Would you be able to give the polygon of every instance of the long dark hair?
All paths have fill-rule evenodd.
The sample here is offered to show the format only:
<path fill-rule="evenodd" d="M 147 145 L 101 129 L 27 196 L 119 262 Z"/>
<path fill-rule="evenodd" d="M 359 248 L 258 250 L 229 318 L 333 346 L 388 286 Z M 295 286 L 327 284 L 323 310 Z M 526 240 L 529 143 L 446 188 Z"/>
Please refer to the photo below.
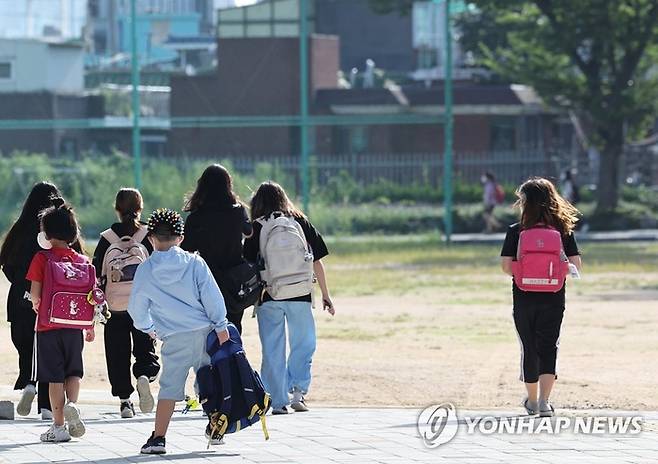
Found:
<path fill-rule="evenodd" d="M 49 182 L 42 181 L 34 185 L 34 186 L 26 199 L 19 217 L 10 229 L 7 234 L 0 250 L 0 265 L 14 264 L 19 259 L 26 240 L 30 240 L 36 242 L 36 237 L 40 230 L 40 222 L 39 213 L 46 208 L 53 206 L 53 199 L 61 197 L 59 190 L 55 185 Z"/>
<path fill-rule="evenodd" d="M 234 192 L 232 178 L 229 172 L 224 166 L 217 164 L 213 164 L 206 168 L 197 182 L 197 186 L 194 192 L 187 196 L 184 206 L 184 211 L 189 212 L 195 211 L 206 206 L 219 206 L 228 207 L 239 203 L 239 198 Z"/>
<path fill-rule="evenodd" d="M 252 198 L 250 206 L 252 220 L 268 216 L 274 212 L 281 212 L 290 217 L 305 218 L 305 215 L 292 202 L 287 195 L 285 191 L 278 183 L 272 181 L 268 181 L 261 184 Z"/>
<path fill-rule="evenodd" d="M 136 232 L 140 227 L 139 219 L 143 208 L 143 199 L 139 190 L 132 188 L 121 188 L 116 195 L 115 204 L 115 209 L 121 221 L 121 223 L 129 228 L 131 233 Z"/>
<path fill-rule="evenodd" d="M 539 224 L 543 224 L 554 227 L 564 235 L 571 235 L 579 218 L 580 212 L 560 195 L 553 183 L 544 178 L 536 177 L 528 180 L 521 185 L 516 192 L 518 199 L 516 204 L 521 210 L 521 229 L 531 228 Z"/>

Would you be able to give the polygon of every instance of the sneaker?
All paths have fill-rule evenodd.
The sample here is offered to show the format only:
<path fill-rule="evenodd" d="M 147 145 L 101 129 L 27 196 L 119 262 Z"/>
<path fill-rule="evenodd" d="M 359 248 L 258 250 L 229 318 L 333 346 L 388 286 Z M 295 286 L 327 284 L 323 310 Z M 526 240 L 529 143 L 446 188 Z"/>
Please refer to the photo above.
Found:
<path fill-rule="evenodd" d="M 133 403 L 129 399 L 127 400 L 121 400 L 120 407 L 121 418 L 132 418 L 135 416 L 135 412 Z"/>
<path fill-rule="evenodd" d="M 538 413 L 538 411 L 530 406 L 529 399 L 527 398 L 525 398 L 523 402 L 523 406 L 525 409 L 528 415 L 533 416 L 537 415 Z"/>
<path fill-rule="evenodd" d="M 553 417 L 554 415 L 554 408 L 551 403 L 547 400 L 540 400 L 539 405 L 539 413 L 540 417 Z"/>
<path fill-rule="evenodd" d="M 84 435 L 86 431 L 86 427 L 81 419 L 80 411 L 76 404 L 72 402 L 70 402 L 65 405 L 63 410 L 65 419 L 68 424 L 69 432 L 72 437 L 78 438 Z"/>
<path fill-rule="evenodd" d="M 219 437 L 217 433 L 213 434 L 212 433 L 211 425 L 209 424 L 208 424 L 205 431 L 205 436 L 208 441 L 209 445 L 224 445 L 225 443 L 223 437 Z"/>
<path fill-rule="evenodd" d="M 162 454 L 166 454 L 166 442 L 165 437 L 154 437 L 154 431 L 145 444 L 141 447 L 141 454 L 154 454 L 158 455 Z"/>
<path fill-rule="evenodd" d="M 294 411 L 299 412 L 305 412 L 309 410 L 305 403 L 304 397 L 301 391 L 295 389 L 292 393 L 291 407 Z"/>
<path fill-rule="evenodd" d="M 67 442 L 71 440 L 71 436 L 65 425 L 56 425 L 53 423 L 48 430 L 44 433 L 40 435 L 40 442 Z"/>
<path fill-rule="evenodd" d="M 41 419 L 44 420 L 53 420 L 53 415 L 51 411 L 51 410 L 43 408 L 41 410 Z"/>
<path fill-rule="evenodd" d="M 16 411 L 18 415 L 22 416 L 26 416 L 30 415 L 32 403 L 36 395 L 36 390 L 35 385 L 29 384 L 23 389 L 21 398 L 17 406 Z"/>
<path fill-rule="evenodd" d="M 284 406 L 280 408 L 272 408 L 272 415 L 285 415 L 289 413 L 289 412 L 286 406 Z"/>
<path fill-rule="evenodd" d="M 150 389 L 150 385 L 148 377 L 144 376 L 140 376 L 137 381 L 137 390 L 139 397 L 139 403 L 140 409 L 142 413 L 151 413 L 154 407 L 154 399 L 151 393 Z"/>

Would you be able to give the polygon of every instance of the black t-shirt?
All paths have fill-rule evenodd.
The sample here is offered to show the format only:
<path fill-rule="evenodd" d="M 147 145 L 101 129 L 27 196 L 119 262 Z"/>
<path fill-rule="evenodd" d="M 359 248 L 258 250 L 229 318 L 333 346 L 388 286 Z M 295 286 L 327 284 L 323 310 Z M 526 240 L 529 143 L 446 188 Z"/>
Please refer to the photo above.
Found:
<path fill-rule="evenodd" d="M 110 242 L 108 240 L 101 236 L 94 252 L 92 263 L 96 270 L 97 278 L 101 278 L 102 267 L 104 258 L 107 251 L 110 246 Z M 132 225 L 128 225 L 121 223 L 115 223 L 109 228 L 120 237 L 131 236 L 137 232 Z M 141 242 L 145 247 L 150 255 L 153 251 L 151 243 L 146 236 Z M 144 227 L 145 223 L 141 222 Z M 104 287 L 104 282 L 101 283 Z"/>
<path fill-rule="evenodd" d="M 318 261 L 329 254 L 327 247 L 321 235 L 309 221 L 305 218 L 295 218 L 300 225 L 304 233 L 306 240 L 310 247 L 313 253 L 314 261 Z M 260 238 L 260 232 L 262 228 L 261 223 L 254 222 L 253 235 L 244 242 L 244 257 L 250 262 L 254 263 L 258 261 Z M 283 301 L 292 301 L 311 302 L 311 294 Z M 273 300 L 266 292 L 263 298 L 264 302 Z"/>
<path fill-rule="evenodd" d="M 564 306 L 566 285 L 558 292 L 526 292 L 522 290 L 513 282 L 513 289 L 514 305 L 521 304 L 542 304 L 559 305 Z M 509 226 L 501 252 L 501 257 L 513 257 L 515 261 L 516 259 L 520 234 L 520 223 Z M 569 236 L 562 235 L 562 241 L 564 250 L 567 257 L 581 255 L 574 235 L 572 232 Z"/>
<path fill-rule="evenodd" d="M 7 302 L 7 320 L 10 322 L 16 322 L 19 320 L 26 320 L 33 323 L 35 316 L 30 300 L 26 298 L 26 293 L 30 293 L 31 282 L 25 279 L 29 266 L 35 254 L 42 249 L 37 244 L 37 235 L 29 237 L 25 237 L 15 261 L 7 264 L 2 267 L 3 272 L 11 284 L 8 295 Z"/>
<path fill-rule="evenodd" d="M 190 252 L 198 252 L 206 262 L 217 279 L 220 271 L 232 268 L 244 262 L 242 239 L 252 233 L 252 227 L 245 207 L 240 204 L 226 206 L 216 205 L 208 205 L 190 213 L 185 222 L 184 237 L 181 248 Z"/>

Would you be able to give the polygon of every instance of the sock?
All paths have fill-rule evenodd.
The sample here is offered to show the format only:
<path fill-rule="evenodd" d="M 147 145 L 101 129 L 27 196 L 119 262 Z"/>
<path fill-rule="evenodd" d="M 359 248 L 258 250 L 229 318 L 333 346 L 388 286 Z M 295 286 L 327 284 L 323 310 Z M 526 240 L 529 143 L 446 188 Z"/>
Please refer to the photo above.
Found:
<path fill-rule="evenodd" d="M 120 398 L 120 402 L 130 402 L 130 398 L 128 398 L 124 399 Z"/>

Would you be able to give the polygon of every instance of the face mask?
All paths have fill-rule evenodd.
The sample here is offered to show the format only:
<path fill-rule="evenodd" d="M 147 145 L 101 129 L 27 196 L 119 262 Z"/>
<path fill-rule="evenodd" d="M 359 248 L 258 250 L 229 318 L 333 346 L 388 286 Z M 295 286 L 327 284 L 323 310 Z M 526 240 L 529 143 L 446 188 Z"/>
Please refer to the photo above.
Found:
<path fill-rule="evenodd" d="M 38 245 L 43 249 L 48 250 L 52 248 L 52 244 L 50 242 L 47 238 L 45 233 L 43 231 L 38 233 L 37 238 Z"/>

